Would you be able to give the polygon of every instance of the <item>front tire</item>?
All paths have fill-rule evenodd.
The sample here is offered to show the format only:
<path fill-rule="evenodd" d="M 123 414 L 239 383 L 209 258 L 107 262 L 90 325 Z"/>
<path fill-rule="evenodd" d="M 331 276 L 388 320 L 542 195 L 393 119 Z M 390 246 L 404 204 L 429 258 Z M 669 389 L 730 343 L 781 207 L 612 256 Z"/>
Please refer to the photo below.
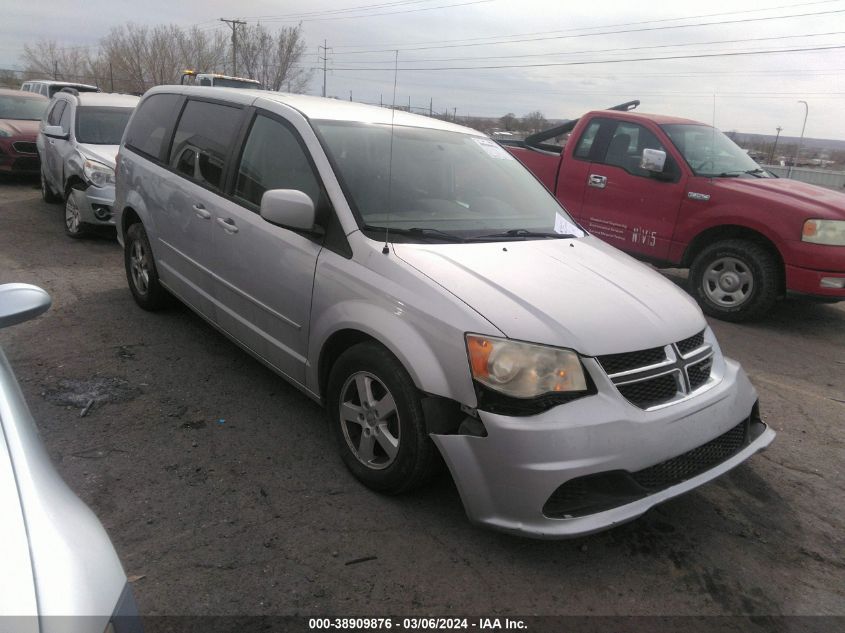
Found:
<path fill-rule="evenodd" d="M 69 187 L 65 201 L 65 234 L 74 239 L 78 239 L 86 236 L 89 230 L 87 225 L 81 220 L 81 213 L 78 201 L 76 197 L 81 190 L 76 186 Z"/>
<path fill-rule="evenodd" d="M 692 293 L 705 313 L 721 320 L 736 322 L 755 320 L 765 315 L 773 306 L 780 295 L 782 282 L 782 268 L 775 255 L 761 244 L 747 240 L 736 239 L 717 242 L 706 247 L 696 257 L 691 267 L 689 276 Z"/>
<path fill-rule="evenodd" d="M 160 284 L 148 237 L 142 224 L 136 223 L 131 225 L 127 231 L 125 242 L 124 255 L 126 274 L 129 287 L 136 302 L 143 310 L 154 311 L 167 307 L 170 298 L 164 287 Z"/>
<path fill-rule="evenodd" d="M 404 367 L 388 350 L 378 344 L 369 342 L 355 345 L 340 356 L 332 368 L 328 381 L 327 396 L 328 415 L 342 460 L 355 477 L 369 488 L 387 494 L 400 494 L 419 487 L 426 483 L 436 471 L 439 464 L 437 451 L 427 432 L 418 391 Z"/>

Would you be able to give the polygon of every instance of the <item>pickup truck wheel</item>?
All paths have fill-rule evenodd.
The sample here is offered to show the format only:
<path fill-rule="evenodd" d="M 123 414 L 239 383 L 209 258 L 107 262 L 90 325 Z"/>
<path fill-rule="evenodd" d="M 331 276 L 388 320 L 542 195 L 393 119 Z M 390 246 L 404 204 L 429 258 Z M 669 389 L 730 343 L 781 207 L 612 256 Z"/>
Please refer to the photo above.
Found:
<path fill-rule="evenodd" d="M 50 203 L 56 203 L 60 201 L 60 198 L 54 194 L 47 181 L 44 173 L 43 168 L 40 172 L 40 178 L 41 192 L 42 198 L 45 202 Z"/>
<path fill-rule="evenodd" d="M 331 369 L 327 390 L 327 406 L 329 418 L 342 460 L 356 478 L 371 489 L 388 494 L 399 494 L 416 488 L 425 483 L 436 470 L 439 463 L 436 448 L 427 433 L 418 391 L 404 367 L 387 349 L 375 343 L 359 343 L 342 354 Z"/>
<path fill-rule="evenodd" d="M 776 258 L 769 250 L 757 243 L 750 241 L 737 239 L 718 242 L 705 248 L 695 259 L 690 270 L 690 281 L 693 294 L 705 313 L 722 320 L 737 322 L 757 319 L 769 311 L 779 297 L 781 268 Z"/>
<path fill-rule="evenodd" d="M 159 281 L 149 241 L 143 225 L 138 222 L 129 227 L 126 234 L 124 255 L 126 274 L 129 287 L 136 302 L 142 308 L 149 311 L 154 311 L 167 307 L 170 301 L 170 296 Z"/>

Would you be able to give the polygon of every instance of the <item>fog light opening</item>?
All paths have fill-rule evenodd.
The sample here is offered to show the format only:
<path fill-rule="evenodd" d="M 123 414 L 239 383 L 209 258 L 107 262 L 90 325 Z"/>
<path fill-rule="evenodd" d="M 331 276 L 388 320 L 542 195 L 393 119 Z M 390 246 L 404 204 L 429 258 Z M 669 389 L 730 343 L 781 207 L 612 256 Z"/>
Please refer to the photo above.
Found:
<path fill-rule="evenodd" d="M 841 289 L 845 288 L 845 277 L 822 277 L 820 283 L 820 288 L 837 289 Z"/>
<path fill-rule="evenodd" d="M 107 206 L 103 205 L 93 205 L 93 211 L 96 218 L 101 221 L 106 221 L 110 219 L 112 215 L 111 209 Z"/>

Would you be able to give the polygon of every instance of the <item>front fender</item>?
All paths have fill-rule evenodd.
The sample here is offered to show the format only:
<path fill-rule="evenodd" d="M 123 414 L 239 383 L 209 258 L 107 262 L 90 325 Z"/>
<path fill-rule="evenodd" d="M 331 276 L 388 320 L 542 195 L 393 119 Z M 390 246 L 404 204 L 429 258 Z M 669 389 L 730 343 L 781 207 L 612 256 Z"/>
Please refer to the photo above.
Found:
<path fill-rule="evenodd" d="M 334 334 L 346 330 L 359 331 L 378 341 L 396 356 L 408 372 L 417 387 L 426 392 L 456 399 L 454 390 L 440 362 L 429 344 L 411 325 L 383 307 L 356 300 L 349 300 L 332 306 L 322 313 L 317 321 L 312 324 L 309 358 L 319 359 L 326 343 Z M 309 372 L 306 377 L 307 387 L 315 393 L 319 393 L 319 368 L 315 362 L 309 366 Z"/>

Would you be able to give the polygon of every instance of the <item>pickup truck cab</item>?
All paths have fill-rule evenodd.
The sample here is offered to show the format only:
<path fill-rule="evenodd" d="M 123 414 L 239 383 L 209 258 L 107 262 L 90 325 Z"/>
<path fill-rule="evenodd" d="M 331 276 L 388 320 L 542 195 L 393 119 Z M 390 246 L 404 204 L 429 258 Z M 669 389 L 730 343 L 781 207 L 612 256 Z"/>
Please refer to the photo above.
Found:
<path fill-rule="evenodd" d="M 730 321 L 750 320 L 764 315 L 787 291 L 831 301 L 845 301 L 845 194 L 796 181 L 777 178 L 763 169 L 722 132 L 708 125 L 681 118 L 629 112 L 639 102 L 631 102 L 610 110 L 593 112 L 526 139 L 524 145 L 505 142 L 506 148 L 537 176 L 587 230 L 625 252 L 658 265 L 690 268 L 690 289 L 706 314 Z M 569 140 L 563 148 L 542 142 L 570 131 Z"/>

